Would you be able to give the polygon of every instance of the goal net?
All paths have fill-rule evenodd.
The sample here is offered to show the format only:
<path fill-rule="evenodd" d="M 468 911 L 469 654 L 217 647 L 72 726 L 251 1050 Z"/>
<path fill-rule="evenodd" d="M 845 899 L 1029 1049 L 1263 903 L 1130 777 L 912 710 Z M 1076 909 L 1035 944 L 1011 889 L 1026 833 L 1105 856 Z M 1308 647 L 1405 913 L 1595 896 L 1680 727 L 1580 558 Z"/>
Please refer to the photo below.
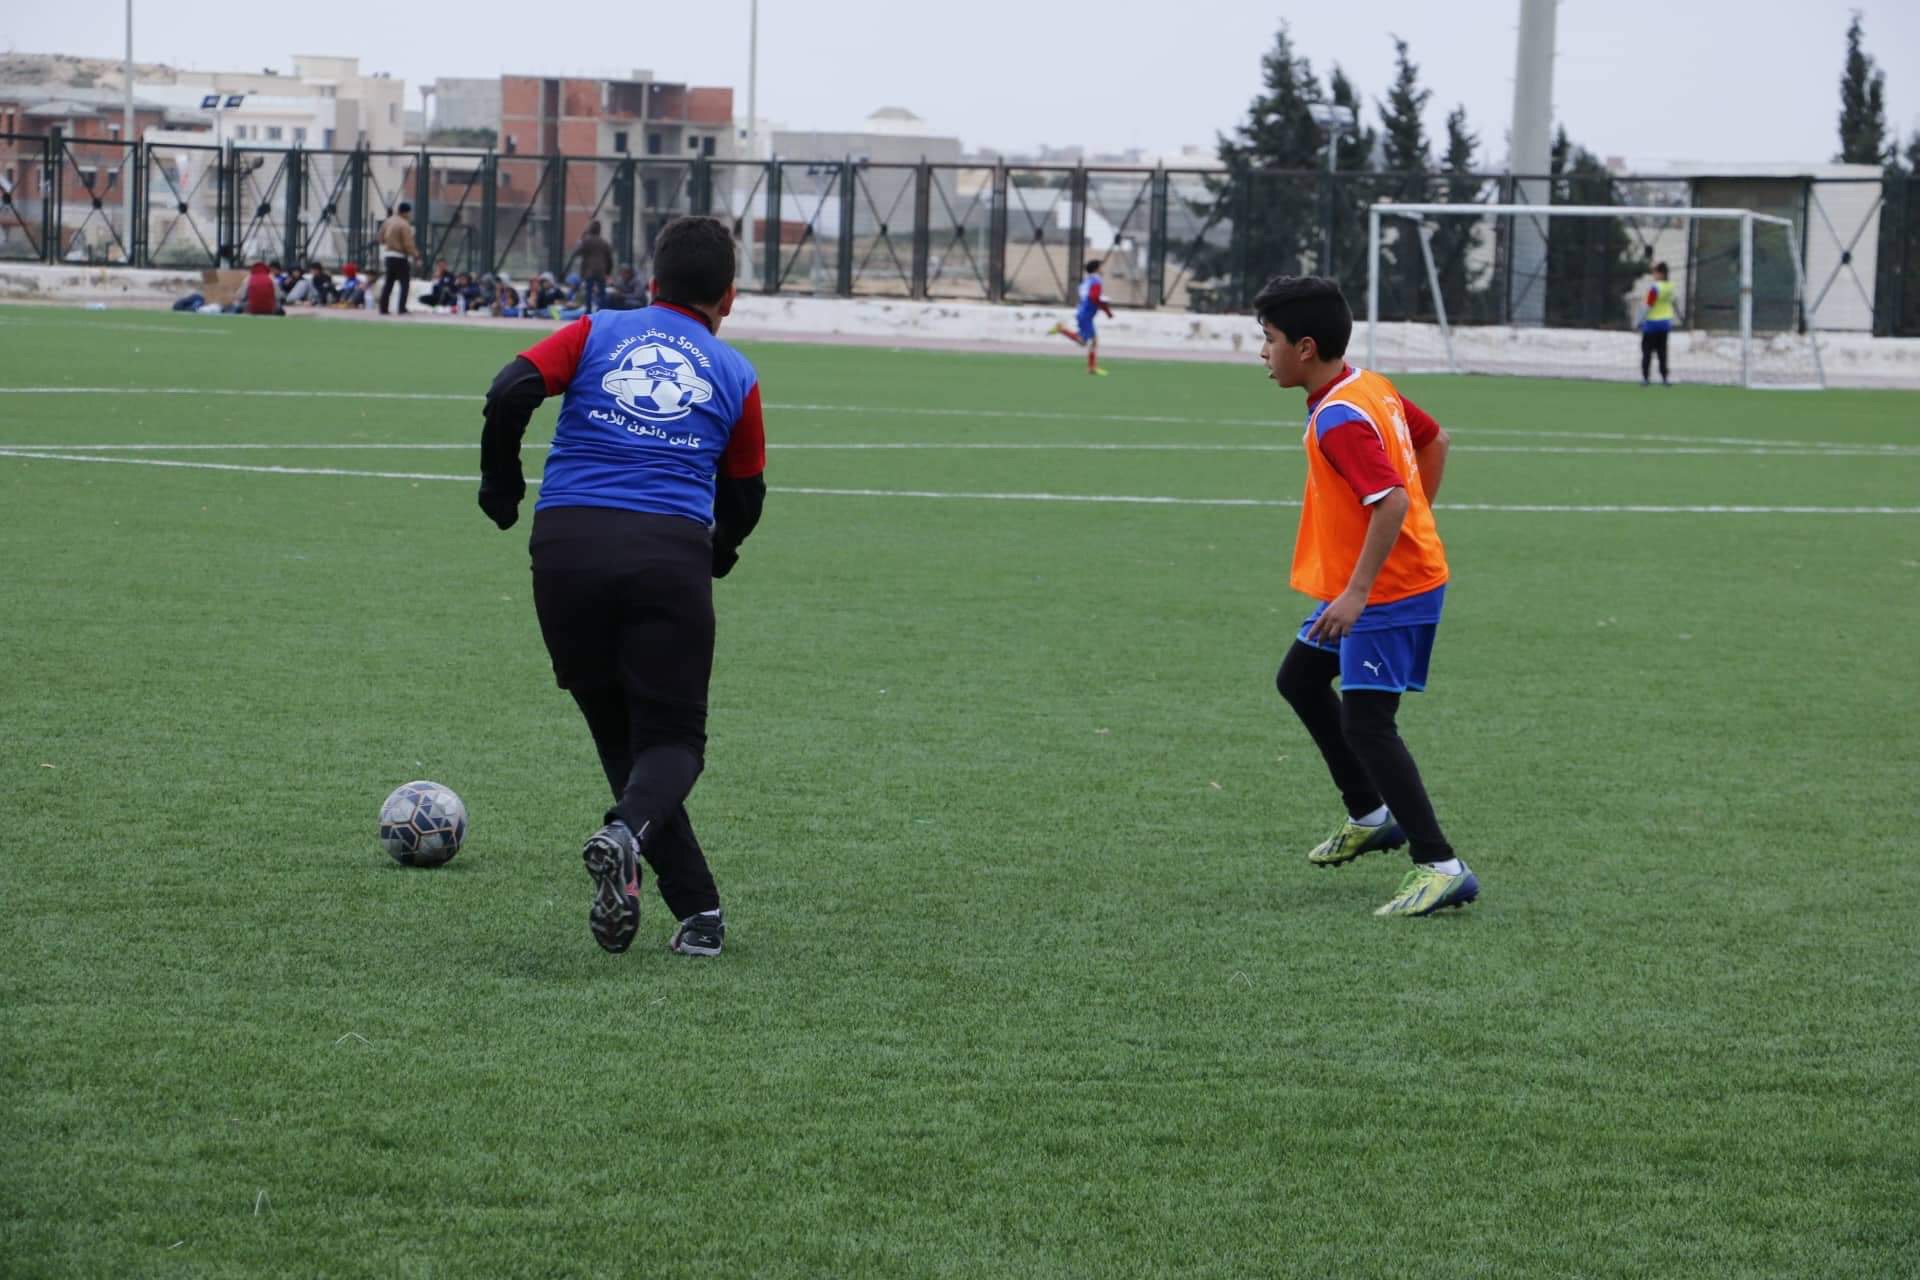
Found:
<path fill-rule="evenodd" d="M 1357 346 L 1370 366 L 1384 372 L 1461 372 L 1635 380 L 1642 376 L 1640 329 L 1656 264 L 1667 264 L 1674 315 L 1665 345 L 1673 381 L 1773 388 L 1815 388 L 1825 386 L 1817 335 L 1808 323 L 1798 231 L 1789 219 L 1742 209 L 1561 205 L 1380 203 L 1369 208 L 1366 334 Z M 1661 376 L 1656 354 L 1650 374 Z"/>

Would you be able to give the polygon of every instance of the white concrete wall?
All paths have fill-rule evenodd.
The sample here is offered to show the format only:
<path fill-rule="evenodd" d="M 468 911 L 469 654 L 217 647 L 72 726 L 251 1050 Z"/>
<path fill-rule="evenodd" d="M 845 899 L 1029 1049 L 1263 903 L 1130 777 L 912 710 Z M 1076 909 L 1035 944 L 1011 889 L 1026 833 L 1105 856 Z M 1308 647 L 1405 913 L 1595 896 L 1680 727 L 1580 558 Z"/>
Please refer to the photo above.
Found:
<path fill-rule="evenodd" d="M 728 337 L 1071 356 L 1074 348 L 1048 330 L 1071 316 L 1067 306 L 740 295 L 727 326 Z M 1613 379 L 1638 378 L 1638 339 L 1629 331 L 1476 328 L 1455 330 L 1455 360 L 1466 371 Z M 1113 357 L 1254 362 L 1260 335 L 1251 317 L 1123 310 L 1100 324 L 1102 352 Z M 139 271 L 0 264 L 0 302 L 31 301 L 159 308 L 192 291 L 211 294 L 198 271 Z M 1821 334 L 1821 350 L 1829 385 L 1920 390 L 1920 339 L 1878 339 L 1851 333 Z M 1438 330 L 1431 326 L 1383 324 L 1376 346 L 1382 371 L 1443 368 L 1447 357 Z M 1726 338 L 1682 332 L 1671 340 L 1675 374 L 1682 381 L 1729 381 L 1737 372 L 1737 350 Z M 1803 347 L 1788 344 L 1755 353 L 1759 369 L 1781 381 L 1799 381 L 1811 366 Z M 1350 352 L 1358 362 L 1367 360 L 1367 331 L 1363 323 L 1355 331 Z M 531 330 L 528 322 L 449 317 L 447 322 L 472 326 L 497 322 Z"/>

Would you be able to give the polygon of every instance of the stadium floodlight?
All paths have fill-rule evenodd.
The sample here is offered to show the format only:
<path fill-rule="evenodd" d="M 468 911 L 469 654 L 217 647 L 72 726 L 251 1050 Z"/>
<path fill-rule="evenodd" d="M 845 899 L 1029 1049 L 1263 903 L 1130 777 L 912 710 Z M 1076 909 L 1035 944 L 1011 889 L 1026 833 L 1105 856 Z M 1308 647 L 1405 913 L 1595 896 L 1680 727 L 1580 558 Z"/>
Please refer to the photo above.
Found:
<path fill-rule="evenodd" d="M 233 94 L 227 96 L 224 103 L 224 109 L 230 110 L 239 108 L 242 104 L 245 95 L 241 94 Z"/>
<path fill-rule="evenodd" d="M 1673 370 L 1680 380 L 1727 383 L 1754 388 L 1824 388 L 1825 382 L 1818 337 L 1808 309 L 1798 230 L 1789 218 L 1735 208 L 1381 202 L 1368 208 L 1367 364 L 1382 372 L 1428 371 L 1510 373 L 1566 377 L 1630 377 L 1640 372 L 1635 348 L 1618 340 L 1635 325 L 1651 267 L 1666 262 L 1684 303 Z M 1524 272 L 1515 247 L 1528 234 L 1555 247 L 1533 274 Z M 1392 286 L 1394 320 L 1382 320 L 1382 282 Z M 1547 237 L 1549 222 L 1565 219 L 1587 226 L 1557 228 Z"/>
<path fill-rule="evenodd" d="M 1338 147 L 1343 135 L 1356 131 L 1358 121 L 1356 113 L 1351 107 L 1322 103 L 1310 103 L 1309 112 L 1313 122 L 1328 133 L 1327 154 L 1328 189 L 1324 200 L 1323 235 L 1320 274 L 1332 276 L 1335 210 L 1336 203 L 1331 176 L 1336 171 Z"/>
<path fill-rule="evenodd" d="M 220 107 L 221 95 L 217 94 L 204 95 L 200 102 L 200 109 L 205 110 L 214 110 Z"/>

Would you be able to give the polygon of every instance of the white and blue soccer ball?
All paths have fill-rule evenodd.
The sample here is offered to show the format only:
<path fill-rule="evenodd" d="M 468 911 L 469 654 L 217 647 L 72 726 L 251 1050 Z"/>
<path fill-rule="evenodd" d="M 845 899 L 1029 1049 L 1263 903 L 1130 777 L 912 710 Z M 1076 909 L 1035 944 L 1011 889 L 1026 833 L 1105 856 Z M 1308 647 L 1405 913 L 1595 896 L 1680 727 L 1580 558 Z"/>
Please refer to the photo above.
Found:
<path fill-rule="evenodd" d="M 428 868 L 446 864 L 459 851 L 467 830 L 467 817 L 463 802 L 453 790 L 435 782 L 422 780 L 405 783 L 390 794 L 382 806 L 379 819 L 379 838 L 384 849 L 402 866 Z"/>
<path fill-rule="evenodd" d="M 627 411 L 656 422 L 674 421 L 686 416 L 694 406 L 711 400 L 714 393 L 712 384 L 700 375 L 692 361 L 679 351 L 657 344 L 645 344 L 629 350 L 621 364 L 603 377 L 602 386 Z"/>

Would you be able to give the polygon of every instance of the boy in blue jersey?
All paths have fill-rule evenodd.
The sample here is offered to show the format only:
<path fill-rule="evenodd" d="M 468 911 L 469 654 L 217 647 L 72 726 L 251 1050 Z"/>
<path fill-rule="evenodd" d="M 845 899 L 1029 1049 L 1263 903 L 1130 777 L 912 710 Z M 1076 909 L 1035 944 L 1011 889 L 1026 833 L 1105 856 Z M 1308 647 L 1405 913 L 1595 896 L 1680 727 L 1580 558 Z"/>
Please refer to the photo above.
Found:
<path fill-rule="evenodd" d="M 1088 373 L 1092 375 L 1105 376 L 1107 371 L 1099 367 L 1097 359 L 1097 332 L 1095 324 L 1095 312 L 1103 312 L 1110 319 L 1114 313 L 1102 297 L 1102 282 L 1098 272 L 1102 262 L 1098 260 L 1089 260 L 1084 265 L 1085 275 L 1079 287 L 1075 330 L 1070 330 L 1057 322 L 1052 331 L 1086 348 Z"/>
<path fill-rule="evenodd" d="M 652 307 L 584 316 L 515 358 L 497 374 L 485 401 L 479 505 L 503 531 L 514 525 L 526 487 L 518 452 L 527 421 L 547 395 L 565 395 L 543 473 L 530 544 L 535 608 L 557 682 L 573 696 L 586 720 L 615 800 L 581 854 L 594 885 L 588 924 L 597 943 L 612 953 L 626 950 L 637 933 L 642 859 L 653 869 L 658 890 L 678 925 L 668 946 L 680 955 L 719 955 L 726 931 L 718 892 L 684 804 L 703 766 L 708 689 L 714 644 L 713 579 L 727 575 L 760 515 L 764 497 L 764 432 L 757 376 L 748 361 L 716 337 L 735 300 L 735 248 L 729 229 L 716 219 L 687 217 L 668 222 L 656 240 Z"/>

